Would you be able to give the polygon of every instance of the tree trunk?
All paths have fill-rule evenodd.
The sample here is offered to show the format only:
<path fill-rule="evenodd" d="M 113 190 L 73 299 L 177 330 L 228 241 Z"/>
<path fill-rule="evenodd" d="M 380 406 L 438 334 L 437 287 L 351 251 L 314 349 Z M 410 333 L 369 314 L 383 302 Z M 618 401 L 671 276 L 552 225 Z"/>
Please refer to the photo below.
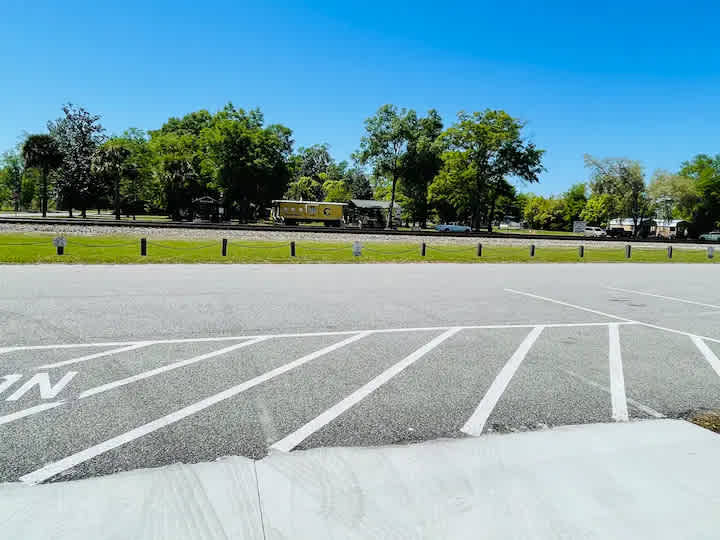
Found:
<path fill-rule="evenodd" d="M 395 196 L 396 188 L 397 176 L 393 175 L 391 195 L 390 205 L 388 211 L 387 228 L 392 230 L 393 226 L 393 213 Z"/>
<path fill-rule="evenodd" d="M 86 209 L 87 205 L 83 200 L 81 211 L 81 217 L 84 219 L 88 218 L 87 217 L 87 211 L 86 213 L 87 207 Z"/>
<path fill-rule="evenodd" d="M 114 183 L 114 200 L 115 220 L 121 220 L 120 197 L 120 181 L 119 177 L 116 177 Z"/>
<path fill-rule="evenodd" d="M 47 170 L 43 169 L 42 180 L 42 190 L 41 197 L 42 195 L 41 206 L 42 216 L 43 218 L 47 217 L 47 177 L 48 173 Z"/>
<path fill-rule="evenodd" d="M 488 233 L 492 233 L 493 231 L 493 227 L 492 222 L 494 214 L 496 203 L 496 197 L 492 196 L 488 213 L 487 220 L 487 229 Z"/>

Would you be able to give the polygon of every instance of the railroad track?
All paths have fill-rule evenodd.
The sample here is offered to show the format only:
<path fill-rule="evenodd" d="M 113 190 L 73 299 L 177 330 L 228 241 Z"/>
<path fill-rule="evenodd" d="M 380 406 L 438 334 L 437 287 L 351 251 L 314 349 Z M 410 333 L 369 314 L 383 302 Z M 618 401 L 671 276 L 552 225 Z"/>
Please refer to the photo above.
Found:
<path fill-rule="evenodd" d="M 284 225 L 250 225 L 223 223 L 161 222 L 139 220 L 131 221 L 98 219 L 66 218 L 25 218 L 1 217 L 0 223 L 11 224 L 95 226 L 114 227 L 129 227 L 171 229 L 218 230 L 285 232 L 305 232 L 325 234 L 355 234 L 385 236 L 428 236 L 474 238 L 528 239 L 595 242 L 594 241 L 623 243 L 636 242 L 666 244 L 712 244 L 712 242 L 693 239 L 675 239 L 671 240 L 647 238 L 643 239 L 599 237 L 568 235 L 547 235 L 541 234 L 470 232 L 408 231 L 347 227 L 288 226 Z"/>

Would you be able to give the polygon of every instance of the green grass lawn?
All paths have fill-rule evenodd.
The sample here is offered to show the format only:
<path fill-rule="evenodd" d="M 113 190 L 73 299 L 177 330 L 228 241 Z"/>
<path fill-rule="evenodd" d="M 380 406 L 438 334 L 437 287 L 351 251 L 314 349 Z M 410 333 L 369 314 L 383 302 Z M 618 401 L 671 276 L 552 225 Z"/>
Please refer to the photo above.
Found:
<path fill-rule="evenodd" d="M 531 234 L 542 235 L 565 236 L 584 236 L 584 233 L 579 233 L 564 231 L 543 230 L 525 229 L 506 229 L 494 228 L 493 232 L 505 234 Z"/>
<path fill-rule="evenodd" d="M 31 234 L 0 234 L 0 263 L 264 263 L 355 263 L 378 262 L 449 262 L 468 263 L 491 262 L 505 263 L 516 262 L 628 262 L 624 254 L 624 244 L 613 248 L 595 248 L 586 245 L 584 260 L 579 258 L 577 248 L 565 247 L 538 247 L 534 258 L 529 257 L 529 247 L 484 245 L 482 257 L 477 257 L 475 245 L 443 245 L 428 243 L 425 258 L 420 255 L 420 243 L 364 243 L 362 257 L 353 256 L 350 242 L 322 242 L 296 241 L 296 257 L 290 257 L 289 242 L 229 240 L 227 257 L 221 257 L 221 240 L 148 240 L 146 257 L 140 256 L 140 239 L 132 236 L 68 236 L 64 255 L 58 256 L 52 242 L 53 235 Z M 687 250 L 675 249 L 673 259 L 668 261 L 665 249 L 633 248 L 631 262 L 715 263 L 720 257 L 709 260 L 704 250 Z"/>

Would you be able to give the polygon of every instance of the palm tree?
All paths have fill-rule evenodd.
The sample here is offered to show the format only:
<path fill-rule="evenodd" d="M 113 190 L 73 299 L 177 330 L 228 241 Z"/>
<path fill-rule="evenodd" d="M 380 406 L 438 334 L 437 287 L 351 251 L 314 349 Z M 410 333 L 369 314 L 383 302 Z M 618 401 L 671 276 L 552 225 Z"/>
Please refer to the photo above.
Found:
<path fill-rule="evenodd" d="M 39 169 L 42 174 L 42 189 L 41 196 L 42 216 L 46 218 L 48 203 L 48 177 L 50 172 L 60 167 L 63 160 L 63 156 L 54 138 L 47 134 L 35 134 L 28 137 L 25 142 L 22 149 L 23 157 L 26 167 L 35 168 Z"/>
<path fill-rule="evenodd" d="M 96 173 L 106 176 L 112 182 L 115 219 L 121 220 L 120 195 L 120 181 L 127 171 L 127 166 L 126 161 L 131 153 L 128 149 L 120 145 L 112 144 L 106 144 L 96 151 L 93 162 L 93 167 Z"/>

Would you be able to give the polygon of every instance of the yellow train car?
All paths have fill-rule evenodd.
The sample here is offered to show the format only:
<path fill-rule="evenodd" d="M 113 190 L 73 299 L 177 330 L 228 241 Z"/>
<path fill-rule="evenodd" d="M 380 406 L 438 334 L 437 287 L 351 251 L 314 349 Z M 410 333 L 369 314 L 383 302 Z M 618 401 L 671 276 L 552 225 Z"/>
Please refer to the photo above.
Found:
<path fill-rule="evenodd" d="M 307 201 L 279 200 L 272 200 L 271 217 L 274 222 L 289 225 L 296 225 L 302 223 L 322 222 L 326 226 L 342 226 L 344 223 L 344 209 L 348 204 L 342 203 Z"/>

